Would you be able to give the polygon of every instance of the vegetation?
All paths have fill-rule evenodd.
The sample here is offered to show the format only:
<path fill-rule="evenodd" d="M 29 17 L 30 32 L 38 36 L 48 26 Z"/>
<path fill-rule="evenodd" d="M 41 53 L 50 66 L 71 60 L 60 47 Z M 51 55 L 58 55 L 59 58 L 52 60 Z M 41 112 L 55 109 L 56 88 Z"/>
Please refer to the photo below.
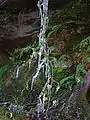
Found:
<path fill-rule="evenodd" d="M 86 19 L 86 14 L 88 14 L 88 10 L 85 10 L 87 2 L 83 0 L 76 2 L 74 1 L 70 2 L 66 7 L 56 11 L 55 10 L 56 14 L 52 17 L 57 19 L 51 19 L 48 25 L 48 18 L 47 14 L 48 10 L 48 0 L 43 6 L 47 4 L 46 9 L 42 8 L 42 10 L 40 4 L 41 6 L 42 1 L 41 0 L 37 3 L 39 8 L 41 17 L 41 27 L 39 37 L 39 44 L 35 40 L 33 45 L 29 45 L 23 48 L 18 48 L 8 55 L 8 64 L 2 65 L 0 67 L 0 90 L 2 94 L 0 100 L 0 102 L 9 102 L 12 104 L 23 106 L 23 112 L 19 110 L 20 111 L 8 109 L 11 107 L 6 105 L 6 107 L 0 108 L 0 120 L 25 120 L 32 119 L 39 120 L 37 119 L 44 120 L 73 120 L 78 119 L 82 120 L 89 119 L 89 102 L 90 98 L 86 95 L 90 85 L 88 81 L 84 77 L 87 73 L 90 67 L 90 37 L 88 33 L 89 28 L 88 26 L 89 22 Z M 42 16 L 43 13 L 44 19 Z"/>

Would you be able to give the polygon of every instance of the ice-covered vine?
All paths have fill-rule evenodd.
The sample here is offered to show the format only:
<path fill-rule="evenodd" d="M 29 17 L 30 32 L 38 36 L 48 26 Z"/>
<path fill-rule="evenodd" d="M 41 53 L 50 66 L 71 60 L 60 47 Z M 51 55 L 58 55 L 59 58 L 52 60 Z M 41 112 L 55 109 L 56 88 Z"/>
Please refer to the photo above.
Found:
<path fill-rule="evenodd" d="M 46 49 L 47 44 L 46 37 L 45 38 L 46 29 L 48 25 L 48 0 L 39 0 L 37 5 L 38 5 L 40 17 L 40 24 L 41 22 L 40 27 L 40 32 L 38 38 L 39 36 L 39 46 L 40 48 L 38 54 L 38 65 L 36 73 L 32 78 L 32 83 L 31 88 L 32 90 L 34 80 L 35 80 L 38 75 L 38 74 L 41 69 L 43 64 L 46 64 L 47 58 L 47 54 L 48 56 L 47 51 L 47 47 Z M 42 57 L 43 53 L 45 55 L 46 56 Z"/>
<path fill-rule="evenodd" d="M 48 4 L 49 0 L 39 0 L 37 5 L 38 5 L 40 17 L 40 24 L 41 22 L 40 26 L 39 41 L 39 46 L 40 48 L 38 54 L 38 64 L 37 69 L 35 74 L 32 78 L 32 83 L 31 88 L 32 90 L 34 80 L 35 80 L 39 73 L 41 69 L 41 67 L 42 69 L 44 65 L 45 69 L 45 76 L 47 80 L 46 84 L 44 86 L 42 91 L 43 91 L 47 88 L 48 88 L 48 93 L 46 94 L 49 94 L 50 93 L 49 88 L 49 87 L 46 87 L 49 85 L 51 77 L 50 67 L 49 58 L 49 50 L 47 48 L 47 44 L 46 33 L 46 29 L 48 25 Z M 40 96 L 39 94 L 38 107 L 38 113 L 40 112 L 44 112 L 45 96 L 46 95 L 41 92 Z M 49 104 L 48 105 L 49 107 Z"/>
<path fill-rule="evenodd" d="M 45 85 L 44 86 L 38 98 L 38 112 L 44 112 L 45 98 L 45 94 L 42 93 L 42 91 L 46 90 L 47 88 L 47 91 L 48 101 L 50 101 L 50 91 L 51 87 L 50 83 L 51 77 L 51 71 L 49 57 L 49 51 L 47 46 L 46 31 L 48 24 L 48 6 L 49 0 L 39 0 L 37 5 L 39 9 L 40 21 L 40 31 L 38 36 L 39 42 L 38 47 L 39 49 L 35 51 L 34 49 L 33 52 L 30 58 L 30 59 L 25 63 L 29 65 L 29 69 L 30 67 L 31 62 L 32 64 L 32 60 L 34 57 L 37 61 L 38 64 L 36 70 L 35 74 L 32 76 L 31 83 L 31 91 L 33 88 L 33 84 L 35 80 L 38 76 L 41 70 L 44 70 L 45 76 L 45 77 L 47 80 Z M 18 78 L 18 76 L 19 70 L 23 67 L 21 66 L 22 67 L 17 67 L 16 77 Z M 35 56 L 35 52 L 38 53 L 36 57 L 38 58 L 36 59 Z M 49 106 L 49 102 L 48 103 L 48 105 L 47 109 Z"/>

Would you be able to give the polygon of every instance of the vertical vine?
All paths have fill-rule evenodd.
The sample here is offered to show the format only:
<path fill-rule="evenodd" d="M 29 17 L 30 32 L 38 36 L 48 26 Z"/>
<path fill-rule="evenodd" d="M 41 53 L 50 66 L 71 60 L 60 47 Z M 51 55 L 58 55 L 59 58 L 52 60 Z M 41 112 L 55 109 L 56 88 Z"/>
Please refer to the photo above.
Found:
<path fill-rule="evenodd" d="M 36 73 L 32 78 L 32 83 L 31 88 L 32 90 L 34 80 L 35 80 L 39 73 L 44 63 L 47 63 L 47 55 L 48 55 L 47 51 L 47 47 L 46 34 L 45 36 L 47 25 L 48 27 L 48 0 L 39 0 L 37 5 L 38 5 L 40 17 L 40 26 L 39 41 L 39 49 L 40 47 L 38 54 L 38 65 Z M 46 75 L 47 77 L 47 73 L 46 71 Z M 44 57 L 41 56 L 44 55 Z"/>
<path fill-rule="evenodd" d="M 41 70 L 43 69 L 44 71 L 46 80 L 47 80 L 38 98 L 38 116 L 40 112 L 44 112 L 45 110 L 45 100 L 46 96 L 48 98 L 47 109 L 48 111 L 50 101 L 50 97 L 51 89 L 52 86 L 50 85 L 51 83 L 51 70 L 49 58 L 49 50 L 47 46 L 46 31 L 48 24 L 48 6 L 49 0 L 39 0 L 37 5 L 39 9 L 40 21 L 40 31 L 38 36 L 39 40 L 39 42 L 38 46 L 39 50 L 37 52 L 37 49 L 33 48 L 32 47 L 33 52 L 30 58 L 25 64 L 28 64 L 29 65 L 29 69 L 30 69 L 30 65 L 32 62 L 33 58 L 37 59 L 36 58 L 37 56 L 38 63 L 35 74 L 32 76 L 31 83 L 31 90 L 33 89 L 33 85 L 35 80 L 38 76 Z M 17 66 L 16 74 L 16 78 L 18 78 L 18 76 L 20 69 L 22 69 L 23 66 L 19 66 L 18 68 Z M 36 57 L 35 54 L 35 53 L 38 53 Z M 45 91 L 46 91 L 46 93 L 42 92 Z M 43 68 L 44 66 L 44 70 Z"/>
<path fill-rule="evenodd" d="M 44 112 L 45 111 L 44 107 L 45 103 L 45 96 L 46 94 L 43 94 L 43 90 L 44 92 L 46 88 L 47 89 L 47 96 L 51 95 L 50 94 L 50 85 L 49 87 L 51 76 L 50 66 L 49 57 L 49 51 L 47 47 L 46 31 L 46 29 L 48 25 L 48 4 L 49 0 L 39 0 L 37 5 L 38 5 L 40 17 L 40 26 L 39 41 L 39 46 L 40 48 L 38 54 L 38 64 L 37 69 L 35 74 L 32 78 L 32 83 L 31 88 L 32 90 L 34 80 L 35 80 L 39 73 L 42 67 L 44 66 L 45 70 L 44 68 L 45 72 L 44 70 L 45 74 L 45 76 L 47 80 L 46 84 L 45 84 L 41 93 L 38 98 L 38 116 L 40 112 Z M 50 97 L 49 96 L 48 100 L 49 101 L 50 101 Z M 48 110 L 49 104 L 49 103 L 48 101 L 48 106 L 47 108 Z"/>

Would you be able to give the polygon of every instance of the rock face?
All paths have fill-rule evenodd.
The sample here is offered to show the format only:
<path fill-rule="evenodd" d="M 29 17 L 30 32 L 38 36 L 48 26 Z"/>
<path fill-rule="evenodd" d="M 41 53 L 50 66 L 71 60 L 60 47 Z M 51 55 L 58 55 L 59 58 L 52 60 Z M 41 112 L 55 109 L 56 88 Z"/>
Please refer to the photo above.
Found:
<path fill-rule="evenodd" d="M 37 6 L 37 4 L 38 0 L 0 0 L 0 7 L 4 7 L 5 8 L 6 7 L 10 9 L 17 9 L 30 8 L 30 9 L 38 7 Z M 64 0 L 59 1 L 61 0 L 49 0 L 49 8 L 60 8 L 64 6 L 66 4 L 70 2 L 72 1 L 70 0 L 66 0 L 68 1 Z"/>
<path fill-rule="evenodd" d="M 3 10 L 2 10 L 1 14 L 0 15 L 1 15 L 0 22 L 0 53 L 7 53 L 9 50 L 9 52 L 16 48 L 19 48 L 24 47 L 29 44 L 32 44 L 32 42 L 35 42 L 34 39 L 37 40 L 37 36 L 39 32 L 40 22 L 39 18 L 38 13 L 37 11 L 32 11 L 28 13 L 21 13 L 19 17 L 19 14 L 12 14 L 7 12 Z M 49 13 L 51 16 L 51 18 L 54 11 L 50 11 Z"/>
<path fill-rule="evenodd" d="M 5 9 L 5 7 L 9 9 L 9 10 L 13 9 L 14 10 L 21 10 L 25 8 L 30 8 L 28 9 L 35 8 L 36 8 L 37 3 L 36 5 L 37 1 L 38 0 L 6 0 L 4 3 L 4 0 L 2 0 L 1 5 L 1 7 L 4 7 Z"/>
<path fill-rule="evenodd" d="M 22 47 L 26 45 L 31 43 L 32 39 L 33 34 L 34 36 L 38 33 L 39 29 L 39 19 L 38 14 L 36 10 L 37 2 L 39 0 L 0 0 L 0 53 L 4 53 L 10 51 L 15 48 L 20 47 Z M 27 10 L 31 9 L 33 10 L 31 11 L 27 11 Z"/>
<path fill-rule="evenodd" d="M 7 52 L 13 49 L 18 47 L 22 47 L 26 45 L 31 43 L 33 38 L 32 37 L 36 35 L 38 33 L 39 29 L 39 20 L 37 11 L 32 11 L 32 12 L 25 14 L 21 14 L 21 18 L 18 19 L 18 15 L 15 14 L 11 15 L 10 14 L 6 16 L 5 15 L 5 20 L 4 18 L 4 14 L 2 14 L 3 18 L 3 21 L 1 18 L 0 21 L 1 25 L 0 26 L 0 52 Z M 23 19 L 23 20 L 21 19 L 22 17 Z"/>
<path fill-rule="evenodd" d="M 39 29 L 39 19 L 38 14 L 36 10 L 37 10 L 37 1 L 39 0 L 0 0 L 0 53 L 6 52 L 18 47 L 21 47 L 31 43 L 32 39 L 32 35 L 36 35 L 38 33 Z M 53 9 L 54 7 L 54 10 L 58 7 L 62 5 L 62 3 L 64 0 L 60 2 L 60 0 L 50 0 L 49 5 L 49 9 Z M 71 0 L 66 0 L 69 1 Z"/>
<path fill-rule="evenodd" d="M 6 9 L 7 8 L 9 10 L 13 10 L 14 11 L 18 10 L 19 11 L 23 9 L 27 9 L 25 8 L 30 9 L 36 9 L 37 8 L 37 4 L 38 0 L 0 0 L 0 7 Z M 54 9 L 61 8 L 68 3 L 72 1 L 70 0 L 66 0 L 68 1 L 64 0 L 59 1 L 61 0 L 49 0 L 49 9 L 53 9 L 54 7 Z"/>

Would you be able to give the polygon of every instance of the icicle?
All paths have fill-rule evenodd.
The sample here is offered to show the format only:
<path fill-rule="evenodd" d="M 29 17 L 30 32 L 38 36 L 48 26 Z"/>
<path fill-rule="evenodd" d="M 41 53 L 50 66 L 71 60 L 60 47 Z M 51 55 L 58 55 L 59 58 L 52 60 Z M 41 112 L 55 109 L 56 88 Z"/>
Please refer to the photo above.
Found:
<path fill-rule="evenodd" d="M 18 65 L 16 68 L 16 80 L 19 76 L 19 72 L 20 68 Z"/>

